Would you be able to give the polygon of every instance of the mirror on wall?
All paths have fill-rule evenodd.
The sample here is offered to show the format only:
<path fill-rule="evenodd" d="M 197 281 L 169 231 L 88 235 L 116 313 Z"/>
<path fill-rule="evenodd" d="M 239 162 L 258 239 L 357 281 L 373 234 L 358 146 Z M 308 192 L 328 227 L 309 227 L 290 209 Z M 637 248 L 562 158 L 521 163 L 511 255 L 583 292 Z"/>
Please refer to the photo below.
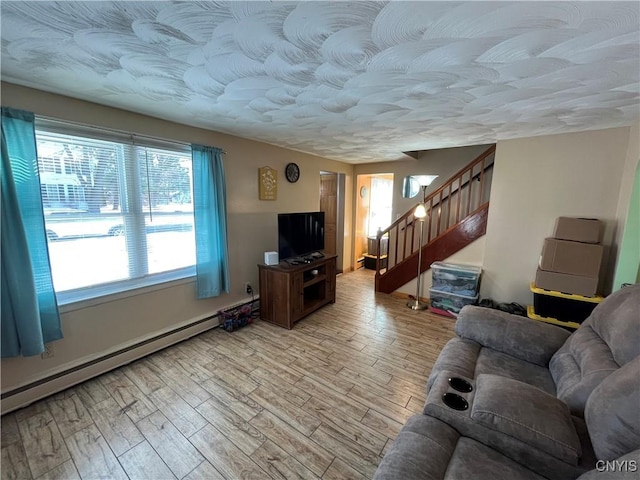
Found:
<path fill-rule="evenodd" d="M 405 177 L 403 181 L 402 196 L 405 198 L 414 198 L 420 191 L 422 186 L 427 186 L 431 184 L 439 175 L 410 175 Z"/>

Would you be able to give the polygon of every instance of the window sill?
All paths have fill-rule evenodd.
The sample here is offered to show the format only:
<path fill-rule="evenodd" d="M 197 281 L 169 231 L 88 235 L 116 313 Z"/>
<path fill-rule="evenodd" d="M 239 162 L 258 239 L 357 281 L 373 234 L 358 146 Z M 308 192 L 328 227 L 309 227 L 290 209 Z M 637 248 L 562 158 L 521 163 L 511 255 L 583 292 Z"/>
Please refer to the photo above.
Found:
<path fill-rule="evenodd" d="M 122 282 L 91 288 L 59 293 L 57 295 L 58 304 L 60 313 L 66 313 L 120 300 L 131 297 L 190 283 L 195 283 L 195 267 L 190 267 L 179 271 L 156 275 L 142 280 Z"/>

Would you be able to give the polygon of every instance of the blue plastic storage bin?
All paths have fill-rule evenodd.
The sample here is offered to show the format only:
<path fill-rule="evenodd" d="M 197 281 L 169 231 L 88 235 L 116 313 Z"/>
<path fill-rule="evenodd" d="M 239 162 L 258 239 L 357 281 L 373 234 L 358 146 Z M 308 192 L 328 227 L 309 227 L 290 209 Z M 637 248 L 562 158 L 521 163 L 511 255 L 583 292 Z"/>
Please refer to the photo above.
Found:
<path fill-rule="evenodd" d="M 479 287 L 480 276 L 482 271 L 481 267 L 454 264 L 441 262 L 435 262 L 431 264 L 432 276 L 432 289 L 438 292 L 449 293 L 470 297 L 477 296 Z"/>
<path fill-rule="evenodd" d="M 430 306 L 448 312 L 454 316 L 456 316 L 465 305 L 473 305 L 477 303 L 478 299 L 478 295 L 472 296 L 466 296 L 457 294 L 438 291 L 434 289 L 430 289 Z"/>

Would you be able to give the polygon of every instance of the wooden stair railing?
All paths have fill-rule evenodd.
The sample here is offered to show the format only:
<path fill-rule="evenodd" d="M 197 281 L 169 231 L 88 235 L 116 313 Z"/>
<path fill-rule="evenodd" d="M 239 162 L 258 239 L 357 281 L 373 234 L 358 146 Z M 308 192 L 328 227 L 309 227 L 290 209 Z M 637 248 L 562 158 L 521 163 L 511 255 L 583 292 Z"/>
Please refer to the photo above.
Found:
<path fill-rule="evenodd" d="M 486 233 L 486 227 L 493 162 L 495 154 L 495 144 L 455 174 L 444 184 L 424 197 L 423 201 L 429 216 L 424 222 L 416 221 L 413 214 L 418 204 L 414 206 L 385 229 L 379 232 L 377 238 L 376 283 L 376 291 L 391 293 L 415 277 L 417 273 L 419 231 L 414 227 L 424 225 L 424 233 L 421 272 L 427 270 L 432 262 L 443 260 Z M 386 268 L 382 268 L 381 255 L 381 238 L 388 236 Z"/>

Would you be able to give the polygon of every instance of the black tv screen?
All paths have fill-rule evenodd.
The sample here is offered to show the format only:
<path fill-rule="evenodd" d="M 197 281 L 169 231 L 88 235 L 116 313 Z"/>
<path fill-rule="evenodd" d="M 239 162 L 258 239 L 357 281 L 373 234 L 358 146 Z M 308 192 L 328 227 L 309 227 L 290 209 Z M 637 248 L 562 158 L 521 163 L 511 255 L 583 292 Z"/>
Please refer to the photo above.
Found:
<path fill-rule="evenodd" d="M 278 247 L 279 259 L 282 260 L 293 257 L 299 257 L 324 249 L 324 212 L 310 212 L 306 213 L 296 213 L 278 214 Z"/>

